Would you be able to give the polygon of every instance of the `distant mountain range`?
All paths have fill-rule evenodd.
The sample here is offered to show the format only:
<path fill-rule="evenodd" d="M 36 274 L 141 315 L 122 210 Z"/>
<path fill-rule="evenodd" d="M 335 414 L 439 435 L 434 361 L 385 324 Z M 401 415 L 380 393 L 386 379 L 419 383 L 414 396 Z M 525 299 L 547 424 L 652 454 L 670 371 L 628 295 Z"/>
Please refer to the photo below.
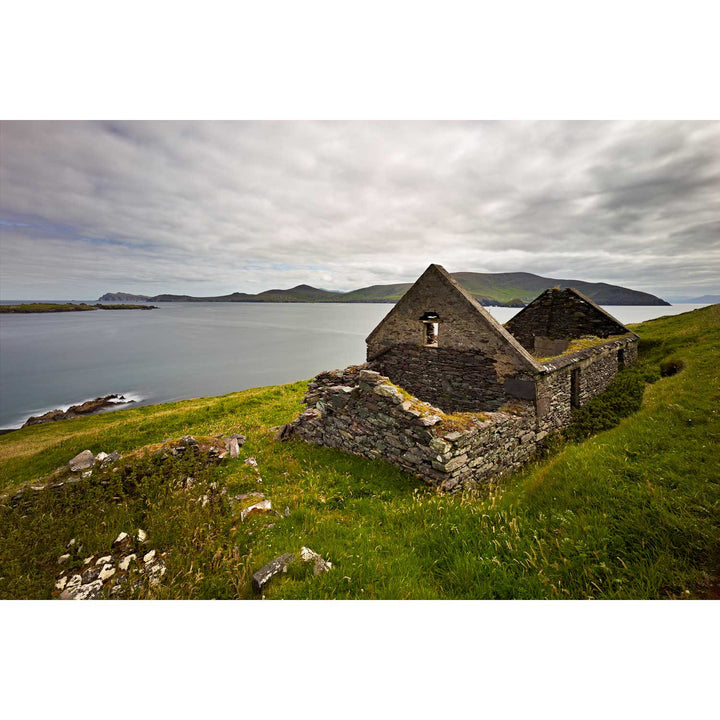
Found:
<path fill-rule="evenodd" d="M 691 298 L 677 298 L 673 301 L 679 303 L 702 304 L 713 304 L 720 303 L 720 295 L 703 295 L 703 296 Z"/>
<path fill-rule="evenodd" d="M 462 272 L 453 274 L 454 278 L 483 305 L 522 307 L 546 289 L 554 287 L 574 287 L 599 305 L 670 305 L 664 300 L 651 294 L 605 283 L 593 283 L 577 280 L 548 278 L 529 273 L 485 273 Z M 397 302 L 414 283 L 402 283 L 386 285 L 375 285 L 344 293 L 323 290 L 304 284 L 288 289 L 274 289 L 255 294 L 236 292 L 228 295 L 208 297 L 198 297 L 187 295 L 164 294 L 153 296 L 138 295 L 120 292 L 104 294 L 99 300 L 105 302 L 301 302 L 363 303 Z"/>

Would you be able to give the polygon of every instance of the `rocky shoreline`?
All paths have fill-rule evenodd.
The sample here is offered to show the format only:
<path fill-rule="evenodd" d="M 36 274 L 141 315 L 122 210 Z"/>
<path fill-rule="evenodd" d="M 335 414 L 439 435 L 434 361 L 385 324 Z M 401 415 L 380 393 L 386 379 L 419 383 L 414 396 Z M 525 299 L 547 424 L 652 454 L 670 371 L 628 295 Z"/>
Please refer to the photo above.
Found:
<path fill-rule="evenodd" d="M 22 428 L 38 424 L 74 418 L 90 414 L 96 413 L 108 407 L 133 403 L 136 401 L 128 400 L 122 395 L 114 394 L 89 400 L 77 405 L 73 405 L 64 411 L 59 409 L 49 411 L 39 416 L 31 416 L 22 426 Z"/>

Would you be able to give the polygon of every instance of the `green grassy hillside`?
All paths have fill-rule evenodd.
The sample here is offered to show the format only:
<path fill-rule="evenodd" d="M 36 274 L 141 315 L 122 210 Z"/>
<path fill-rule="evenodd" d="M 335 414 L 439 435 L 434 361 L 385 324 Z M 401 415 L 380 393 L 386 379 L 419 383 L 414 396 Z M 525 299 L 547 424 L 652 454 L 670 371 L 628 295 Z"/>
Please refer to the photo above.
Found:
<path fill-rule="evenodd" d="M 594 283 L 570 279 L 547 278 L 529 273 L 461 273 L 452 274 L 454 278 L 473 294 L 487 296 L 505 302 L 519 297 L 527 303 L 548 288 L 557 287 L 574 287 L 599 305 L 667 305 L 668 303 L 651 294 L 605 283 Z"/>
<path fill-rule="evenodd" d="M 595 302 L 602 305 L 667 305 L 668 303 L 651 294 L 605 283 L 592 283 L 583 281 L 542 277 L 531 273 L 485 273 L 462 272 L 453 273 L 453 277 L 481 303 L 487 305 L 517 304 L 520 300 L 527 303 L 549 288 L 556 287 L 574 287 L 582 292 Z M 370 286 L 341 295 L 338 301 L 347 302 L 396 302 L 411 287 L 412 283 Z"/>
<path fill-rule="evenodd" d="M 720 568 L 720 305 L 685 314 L 650 321 L 634 327 L 641 338 L 641 367 L 624 372 L 658 380 L 646 386 L 640 410 L 610 429 L 578 443 L 557 440 L 552 452 L 500 484 L 477 493 L 452 496 L 440 494 L 392 466 L 295 441 L 274 443 L 272 427 L 291 420 L 300 409 L 305 382 L 157 406 L 137 408 L 24 429 L 0 437 L 0 491 L 9 493 L 60 466 L 83 449 L 128 452 L 138 447 L 186 434 L 203 435 L 242 433 L 248 437 L 239 457 L 212 469 L 176 467 L 175 473 L 194 473 L 196 484 L 192 491 L 177 487 L 174 472 L 138 468 L 132 489 L 104 485 L 89 478 L 71 490 L 37 492 L 33 503 L 13 507 L 7 498 L 0 503 L 0 597 L 50 598 L 59 558 L 70 538 L 77 538 L 87 555 L 104 552 L 119 532 L 143 527 L 157 552 L 170 552 L 162 584 L 139 591 L 139 596 L 165 598 L 251 598 L 251 574 L 274 557 L 307 546 L 333 563 L 331 572 L 316 576 L 302 565 L 271 581 L 265 593 L 268 598 L 684 598 L 717 597 Z M 251 515 L 241 523 L 227 496 L 261 490 L 286 517 Z M 206 505 L 196 501 L 200 493 L 208 493 L 212 482 L 229 493 Z M 243 459 L 254 456 L 263 482 Z M 675 375 L 660 378 L 661 365 L 666 372 L 681 368 Z"/>

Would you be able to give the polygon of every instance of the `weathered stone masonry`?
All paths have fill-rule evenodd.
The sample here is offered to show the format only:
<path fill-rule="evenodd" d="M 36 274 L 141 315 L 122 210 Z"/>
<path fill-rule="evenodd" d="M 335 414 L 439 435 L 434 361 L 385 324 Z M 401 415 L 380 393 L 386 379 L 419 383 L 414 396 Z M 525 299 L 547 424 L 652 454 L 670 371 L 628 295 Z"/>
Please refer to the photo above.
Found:
<path fill-rule="evenodd" d="M 515 412 L 476 413 L 474 417 L 462 418 L 469 427 L 458 427 L 452 418 L 437 408 L 416 399 L 408 400 L 386 377 L 361 367 L 322 373 L 311 383 L 305 401 L 311 407 L 292 423 L 293 434 L 306 441 L 337 448 L 374 459 L 385 459 L 435 485 L 447 490 L 463 487 L 472 487 L 482 481 L 519 467 L 535 450 L 538 438 L 548 433 L 535 433 L 533 408 L 518 406 Z"/>
<path fill-rule="evenodd" d="M 599 313 L 607 316 L 589 323 L 587 327 L 615 330 L 607 339 L 580 350 L 538 361 L 440 268 L 432 265 L 368 338 L 368 364 L 319 374 L 310 384 L 305 400 L 309 408 L 279 434 L 283 439 L 294 435 L 303 440 L 372 458 L 387 460 L 445 491 L 471 487 L 522 467 L 548 433 L 568 424 L 573 407 L 580 407 L 606 388 L 621 367 L 633 362 L 637 355 L 637 337 L 583 296 L 579 305 L 590 319 Z M 575 296 L 566 292 L 554 300 L 558 308 L 575 306 Z M 427 317 L 440 326 L 437 335 L 426 330 Z M 547 333 L 547 323 L 535 335 L 551 340 Z M 582 327 L 576 316 L 574 334 L 580 338 Z"/>
<path fill-rule="evenodd" d="M 530 352 L 536 351 L 543 355 L 554 355 L 563 352 L 571 340 L 589 335 L 601 338 L 627 333 L 627 329 L 577 290 L 552 288 L 543 293 L 507 322 L 505 327 Z"/>

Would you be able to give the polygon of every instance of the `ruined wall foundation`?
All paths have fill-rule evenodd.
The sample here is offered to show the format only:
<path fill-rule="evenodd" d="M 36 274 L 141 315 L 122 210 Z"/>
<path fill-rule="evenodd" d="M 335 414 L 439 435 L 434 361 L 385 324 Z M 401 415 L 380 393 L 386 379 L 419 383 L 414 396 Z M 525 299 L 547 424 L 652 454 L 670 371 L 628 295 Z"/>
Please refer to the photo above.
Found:
<path fill-rule="evenodd" d="M 476 487 L 522 467 L 549 433 L 568 424 L 574 406 L 580 407 L 607 388 L 622 364 L 631 364 L 637 358 L 637 337 L 629 336 L 558 358 L 544 365 L 545 372 L 535 380 L 535 399 L 514 399 L 499 409 L 485 411 L 449 412 L 426 400 L 415 397 L 367 364 L 319 374 L 310 384 L 305 399 L 308 409 L 280 432 L 283 439 L 291 437 L 375 459 L 384 459 L 444 490 Z"/>
<path fill-rule="evenodd" d="M 384 459 L 444 490 L 474 487 L 479 483 L 518 468 L 531 456 L 547 432 L 536 432 L 534 413 L 530 405 L 519 406 L 512 412 L 473 413 L 461 416 L 449 415 L 427 403 L 409 398 L 386 377 L 362 367 L 322 373 L 310 384 L 306 402 L 312 406 L 291 423 L 290 435 L 309 442 L 336 448 L 373 459 Z"/>

